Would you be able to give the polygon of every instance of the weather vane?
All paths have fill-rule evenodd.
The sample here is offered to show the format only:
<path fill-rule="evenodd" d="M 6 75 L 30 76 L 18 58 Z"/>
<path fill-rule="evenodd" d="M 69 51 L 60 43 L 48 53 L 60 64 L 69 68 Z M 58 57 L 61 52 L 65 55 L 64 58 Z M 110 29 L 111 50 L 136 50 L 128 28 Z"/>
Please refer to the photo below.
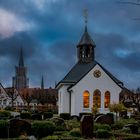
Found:
<path fill-rule="evenodd" d="M 85 22 L 87 25 L 88 19 L 88 10 L 86 9 L 85 8 L 84 13 Z"/>

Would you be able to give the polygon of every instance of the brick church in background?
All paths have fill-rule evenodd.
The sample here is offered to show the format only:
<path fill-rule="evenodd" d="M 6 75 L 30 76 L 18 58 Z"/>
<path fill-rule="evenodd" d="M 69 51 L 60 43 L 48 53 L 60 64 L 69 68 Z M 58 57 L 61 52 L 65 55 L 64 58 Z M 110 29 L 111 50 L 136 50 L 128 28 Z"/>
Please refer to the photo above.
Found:
<path fill-rule="evenodd" d="M 57 110 L 57 108 L 58 92 L 55 88 L 49 87 L 51 88 L 44 88 L 44 80 L 43 75 L 41 79 L 41 83 L 40 87 L 30 87 L 29 84 L 29 78 L 27 78 L 27 66 L 26 68 L 24 64 L 24 60 L 23 51 L 21 47 L 19 58 L 19 65 L 15 67 L 15 76 L 13 78 L 12 85 L 19 93 L 22 97 L 22 98 L 30 107 L 30 108 L 34 107 L 32 108 L 37 107 L 35 108 L 41 111 L 44 109 L 50 109 Z"/>
<path fill-rule="evenodd" d="M 21 47 L 19 61 L 19 65 L 15 67 L 15 76 L 13 77 L 12 86 L 18 90 L 25 89 L 23 88 L 28 88 L 29 86 L 29 78 L 27 78 L 27 69 L 24 65 L 24 61 L 22 48 Z"/>

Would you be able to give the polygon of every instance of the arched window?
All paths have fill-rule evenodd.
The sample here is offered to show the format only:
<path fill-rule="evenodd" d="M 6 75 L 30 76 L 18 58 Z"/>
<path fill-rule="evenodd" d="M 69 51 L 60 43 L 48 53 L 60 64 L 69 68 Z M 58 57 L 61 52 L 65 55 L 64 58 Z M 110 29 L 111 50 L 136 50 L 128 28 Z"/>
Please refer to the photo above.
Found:
<path fill-rule="evenodd" d="M 101 94 L 100 89 L 99 91 L 98 89 L 94 91 L 93 96 L 93 105 L 97 106 L 99 109 L 101 106 Z"/>
<path fill-rule="evenodd" d="M 90 95 L 91 94 L 87 91 L 84 91 L 83 94 L 83 107 L 85 108 L 89 108 Z"/>
<path fill-rule="evenodd" d="M 109 107 L 110 103 L 110 92 L 108 91 L 106 91 L 105 94 L 104 107 L 107 108 Z"/>

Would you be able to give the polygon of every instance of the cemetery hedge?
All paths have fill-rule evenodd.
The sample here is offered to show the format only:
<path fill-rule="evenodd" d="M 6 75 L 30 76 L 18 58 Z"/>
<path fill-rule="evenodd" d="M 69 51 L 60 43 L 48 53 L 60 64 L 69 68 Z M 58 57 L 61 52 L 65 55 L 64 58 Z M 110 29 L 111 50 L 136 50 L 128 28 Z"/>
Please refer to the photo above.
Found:
<path fill-rule="evenodd" d="M 20 115 L 21 118 L 24 119 L 31 119 L 31 113 L 27 112 L 22 112 Z"/>
<path fill-rule="evenodd" d="M 45 137 L 49 135 L 52 135 L 55 130 L 55 126 L 54 123 L 47 121 L 36 121 L 32 123 L 32 129 L 33 135 L 37 137 L 37 138 L 41 138 Z"/>
<path fill-rule="evenodd" d="M 10 118 L 10 114 L 11 115 L 9 111 L 1 110 L 0 111 L 0 118 L 2 119 L 6 119 Z"/>
<path fill-rule="evenodd" d="M 108 130 L 104 129 L 98 129 L 96 132 L 96 137 L 99 138 L 109 138 L 110 136 L 110 134 Z"/>
<path fill-rule="evenodd" d="M 27 112 L 21 113 L 21 118 L 26 119 L 31 119 L 28 121 L 30 121 L 32 129 L 32 135 L 41 140 L 52 140 L 59 139 L 64 140 L 62 139 L 73 140 L 84 140 L 80 132 L 80 122 L 75 116 L 72 120 L 69 113 L 64 113 L 60 114 L 60 117 L 53 117 L 53 113 L 51 111 L 49 112 L 45 112 L 43 113 L 44 117 L 45 120 L 38 121 L 31 118 L 31 114 Z M 121 119 L 118 121 L 114 122 L 114 124 L 110 125 L 106 124 L 94 123 L 94 136 L 97 138 L 105 138 L 107 139 L 112 138 L 123 137 L 123 140 L 136 140 L 140 139 L 140 135 L 132 134 L 132 131 L 129 129 L 124 129 L 124 126 L 128 124 L 137 124 L 139 127 L 139 133 L 140 131 L 140 121 L 133 119 Z M 8 134 L 7 129 L 9 125 L 9 124 L 8 120 L 0 120 L 0 138 L 6 138 Z M 0 111 L 0 116 L 3 116 L 7 118 L 10 118 L 10 112 L 6 111 Z M 81 112 L 80 117 L 83 115 L 90 115 L 87 113 L 82 113 Z M 17 138 L 16 138 L 14 139 L 10 139 L 13 140 L 22 140 Z M 113 117 L 111 113 L 108 115 Z M 26 139 L 21 139 L 24 140 L 28 140 Z"/>
<path fill-rule="evenodd" d="M 43 116 L 44 114 L 44 119 L 52 118 L 53 117 L 53 113 L 51 112 L 44 112 Z"/>
<path fill-rule="evenodd" d="M 95 123 L 94 125 L 94 129 L 96 132 L 99 128 L 100 129 L 111 131 L 111 126 L 107 124 L 103 124 Z"/>
<path fill-rule="evenodd" d="M 76 137 L 81 137 L 82 136 L 79 128 L 74 128 L 70 131 L 70 135 Z"/>
<path fill-rule="evenodd" d="M 65 120 L 70 120 L 71 117 L 70 113 L 61 113 L 60 116 L 60 118 L 63 118 Z"/>

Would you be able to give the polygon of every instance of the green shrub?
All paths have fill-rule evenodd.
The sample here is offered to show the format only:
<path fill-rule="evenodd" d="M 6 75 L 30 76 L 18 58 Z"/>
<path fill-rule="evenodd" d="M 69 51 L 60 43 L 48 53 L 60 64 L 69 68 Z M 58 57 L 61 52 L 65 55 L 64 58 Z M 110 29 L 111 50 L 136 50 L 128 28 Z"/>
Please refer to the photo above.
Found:
<path fill-rule="evenodd" d="M 65 127 L 61 126 L 56 126 L 55 132 L 56 131 L 65 131 L 67 129 Z"/>
<path fill-rule="evenodd" d="M 9 106 L 8 106 L 4 109 L 8 111 L 13 111 L 13 108 Z"/>
<path fill-rule="evenodd" d="M 134 134 L 126 133 L 118 131 L 113 134 L 115 138 L 120 137 L 124 139 L 122 140 L 139 140 L 140 139 L 140 135 L 138 134 Z"/>
<path fill-rule="evenodd" d="M 115 124 L 112 124 L 111 128 L 115 130 L 122 129 L 124 125 L 123 123 L 118 121 L 119 122 L 115 122 Z"/>
<path fill-rule="evenodd" d="M 124 128 L 122 129 L 116 130 L 115 132 L 119 134 L 123 133 L 127 133 L 130 134 L 131 132 L 130 128 Z"/>
<path fill-rule="evenodd" d="M 52 109 L 48 109 L 47 112 L 52 112 L 53 114 L 53 110 Z"/>
<path fill-rule="evenodd" d="M 63 118 L 65 120 L 69 120 L 71 118 L 70 113 L 61 113 L 60 116 L 60 118 Z"/>
<path fill-rule="evenodd" d="M 11 115 L 9 111 L 0 111 L 0 118 L 6 119 L 7 118 L 8 119 Z"/>
<path fill-rule="evenodd" d="M 75 128 L 70 131 L 70 135 L 76 137 L 81 137 L 81 133 L 79 129 L 80 128 Z"/>
<path fill-rule="evenodd" d="M 32 120 L 42 120 L 42 115 L 40 114 L 32 114 L 31 117 Z"/>
<path fill-rule="evenodd" d="M 13 139 L 7 139 L 10 140 L 31 140 L 27 138 L 15 138 Z"/>
<path fill-rule="evenodd" d="M 116 130 L 121 129 L 122 129 L 124 125 L 131 124 L 138 124 L 138 121 L 132 118 L 130 119 L 122 119 L 118 121 L 114 122 L 116 123 L 112 125 L 111 128 Z"/>
<path fill-rule="evenodd" d="M 133 118 L 130 119 L 122 119 L 117 122 L 119 122 L 123 124 L 123 125 L 130 124 L 137 124 L 139 122 Z"/>
<path fill-rule="evenodd" d="M 96 132 L 96 137 L 99 138 L 109 138 L 109 131 L 107 130 L 102 129 L 98 129 Z"/>
<path fill-rule="evenodd" d="M 59 140 L 59 136 L 55 135 L 51 136 L 50 136 L 40 139 L 43 140 Z"/>
<path fill-rule="evenodd" d="M 94 126 L 94 130 L 97 131 L 98 129 L 102 129 L 110 131 L 111 129 L 110 125 L 106 124 L 101 124 L 95 123 Z"/>
<path fill-rule="evenodd" d="M 0 138 L 7 138 L 8 136 L 8 129 L 9 123 L 8 122 L 4 120 L 0 120 Z"/>
<path fill-rule="evenodd" d="M 32 124 L 32 129 L 33 133 L 37 138 L 41 138 L 45 137 L 49 135 L 52 135 L 55 129 L 55 125 L 51 122 L 43 121 L 37 121 Z"/>
<path fill-rule="evenodd" d="M 51 118 L 53 117 L 53 113 L 51 112 L 44 112 L 44 119 Z"/>
<path fill-rule="evenodd" d="M 20 114 L 20 117 L 23 119 L 31 119 L 31 113 L 27 112 L 24 112 Z"/>
<path fill-rule="evenodd" d="M 60 125 L 65 125 L 65 120 L 61 118 L 57 117 L 52 117 L 54 118 L 49 119 L 55 123 L 55 125 L 59 126 Z"/>
<path fill-rule="evenodd" d="M 125 136 L 124 135 L 123 140 L 140 140 L 140 135 L 135 135 L 131 134 L 127 136 Z"/>
<path fill-rule="evenodd" d="M 80 126 L 80 122 L 76 120 L 67 120 L 65 121 L 67 129 L 68 130 L 72 130 L 74 128 L 79 128 Z"/>

